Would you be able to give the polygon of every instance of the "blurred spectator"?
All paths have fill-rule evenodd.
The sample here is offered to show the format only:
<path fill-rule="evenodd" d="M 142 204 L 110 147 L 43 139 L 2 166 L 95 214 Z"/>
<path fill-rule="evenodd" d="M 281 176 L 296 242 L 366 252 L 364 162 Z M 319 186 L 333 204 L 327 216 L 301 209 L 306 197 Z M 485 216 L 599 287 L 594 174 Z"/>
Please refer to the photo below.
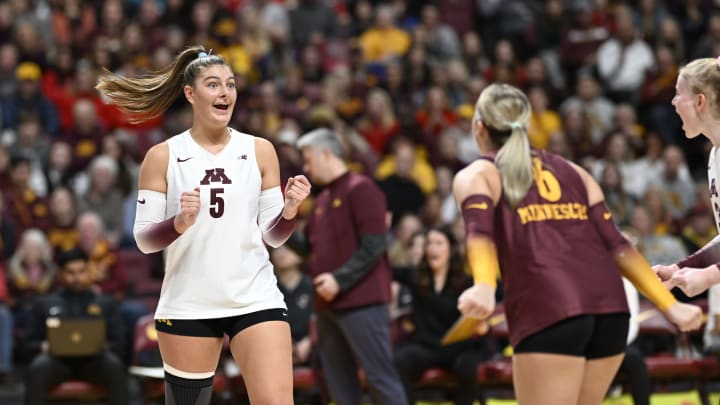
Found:
<path fill-rule="evenodd" d="M 47 192 L 51 194 L 53 190 L 58 187 L 67 187 L 75 190 L 75 173 L 71 170 L 72 160 L 72 150 L 68 143 L 61 141 L 54 141 L 50 147 L 48 157 L 45 163 L 44 172 Z"/>
<path fill-rule="evenodd" d="M 386 153 L 388 144 L 400 131 L 400 127 L 395 115 L 392 101 L 388 93 L 379 88 L 372 88 L 367 96 L 365 111 L 359 119 L 357 123 L 357 130 L 366 140 L 378 156 Z"/>
<path fill-rule="evenodd" d="M 398 345 L 395 350 L 395 364 L 402 378 L 407 398 L 410 405 L 415 403 L 414 384 L 426 368 L 440 367 L 451 372 L 457 380 L 454 403 L 460 405 L 470 405 L 474 403 L 478 381 L 477 368 L 480 360 L 489 354 L 481 352 L 479 341 L 469 340 L 446 346 L 441 345 L 442 337 L 460 316 L 457 306 L 457 300 L 461 292 L 472 284 L 470 276 L 465 272 L 463 258 L 457 250 L 457 243 L 449 229 L 443 228 L 432 228 L 427 231 L 425 248 L 420 264 L 415 268 L 393 268 L 394 278 L 409 287 L 412 293 L 412 316 L 414 327 L 413 333 L 409 340 Z"/>
<path fill-rule="evenodd" d="M 395 26 L 395 18 L 392 6 L 388 5 L 380 5 L 376 10 L 375 25 L 364 32 L 358 39 L 361 48 L 365 59 L 368 63 L 384 63 L 396 58 L 401 57 L 406 54 L 410 47 L 410 37 L 408 33 L 401 29 Z"/>
<path fill-rule="evenodd" d="M 392 232 L 391 240 L 388 249 L 389 260 L 392 267 L 408 267 L 412 261 L 410 250 L 412 247 L 410 238 L 419 231 L 422 230 L 422 223 L 417 214 L 407 213 L 400 218 L 395 219 L 396 225 L 391 228 Z"/>
<path fill-rule="evenodd" d="M 101 155 L 94 158 L 88 169 L 86 190 L 80 196 L 78 200 L 78 213 L 91 212 L 97 213 L 102 218 L 107 240 L 113 248 L 118 246 L 122 230 L 122 222 L 124 209 L 123 196 L 116 186 L 116 180 L 118 173 L 118 164 L 114 159 L 106 155 Z"/>
<path fill-rule="evenodd" d="M 561 119 L 559 114 L 551 109 L 549 103 L 550 103 L 549 96 L 542 87 L 536 86 L 530 88 L 527 93 L 532 109 L 528 134 L 531 146 L 538 149 L 546 149 L 551 135 L 561 129 Z"/>
<path fill-rule="evenodd" d="M 642 84 L 646 70 L 654 65 L 654 56 L 651 48 L 643 39 L 638 38 L 634 22 L 629 9 L 622 7 L 617 7 L 615 14 L 616 31 L 613 37 L 602 43 L 597 52 L 597 66 L 598 72 L 608 91 L 609 98 L 617 102 L 633 102 L 637 100 L 638 92 Z"/>
<path fill-rule="evenodd" d="M 149 312 L 145 305 L 140 302 L 126 297 L 126 290 L 128 286 L 127 270 L 123 262 L 119 260 L 118 254 L 107 239 L 101 218 L 95 212 L 86 212 L 78 217 L 76 224 L 78 232 L 78 248 L 88 256 L 87 267 L 94 287 L 101 293 L 112 297 L 118 302 L 120 315 L 125 325 L 126 336 L 124 340 L 130 344 L 135 325 L 138 319 Z M 122 351 L 129 354 L 130 345 Z"/>
<path fill-rule="evenodd" d="M 587 117 L 587 124 L 591 139 L 594 144 L 599 144 L 608 131 L 612 128 L 615 114 L 615 107 L 613 103 L 602 95 L 602 88 L 593 75 L 586 73 L 581 73 L 578 76 L 574 95 L 565 100 L 560 107 L 562 114 L 566 114 L 568 109 L 580 109 Z"/>
<path fill-rule="evenodd" d="M 94 292 L 88 266 L 87 256 L 80 250 L 69 250 L 58 257 L 64 287 L 53 294 L 42 298 L 34 303 L 28 325 L 27 339 L 25 343 L 29 352 L 35 355 L 27 371 L 26 380 L 25 401 L 26 405 L 38 405 L 47 403 L 47 392 L 53 385 L 72 378 L 77 378 L 105 385 L 108 391 L 108 402 L 113 405 L 128 404 L 128 389 L 125 368 L 121 360 L 125 346 L 125 329 L 115 302 L 111 298 Z M 69 318 L 101 318 L 105 320 L 108 349 L 90 357 L 59 357 L 50 353 L 47 337 L 47 324 Z"/>
<path fill-rule="evenodd" d="M 476 31 L 468 31 L 463 35 L 462 59 L 470 75 L 479 75 L 489 67 L 490 63 L 484 50 L 482 40 Z"/>
<path fill-rule="evenodd" d="M 8 218 L 6 211 L 6 201 L 3 197 L 4 192 L 0 190 L 0 258 L 3 262 L 11 257 L 15 250 L 17 239 L 17 233 L 14 226 Z"/>
<path fill-rule="evenodd" d="M 443 136 L 449 134 L 456 139 L 458 152 L 457 157 L 463 165 L 467 164 L 477 159 L 480 155 L 475 137 L 472 131 L 472 119 L 474 112 L 474 106 L 471 104 L 461 104 L 456 110 L 458 119 L 455 125 L 445 130 Z"/>
<path fill-rule="evenodd" d="M 440 136 L 437 141 L 437 146 L 430 157 L 432 166 L 436 168 L 442 166 L 448 167 L 454 173 L 465 167 L 466 165 L 460 158 L 460 148 L 458 138 L 446 130 Z"/>
<path fill-rule="evenodd" d="M 44 197 L 48 194 L 47 185 L 43 173 L 44 162 L 47 160 L 49 148 L 47 136 L 42 133 L 42 128 L 37 116 L 28 115 L 21 118 L 16 132 L 16 139 L 12 146 L 8 149 L 11 156 L 24 156 L 30 161 L 31 171 L 29 182 L 30 187 L 39 197 Z"/>
<path fill-rule="evenodd" d="M 100 122 L 95 105 L 90 100 L 84 99 L 79 99 L 74 104 L 72 109 L 73 115 L 73 128 L 62 135 L 61 140 L 69 144 L 72 149 L 72 164 L 71 166 L 73 173 L 85 170 L 90 161 L 100 152 L 103 138 L 105 135 L 105 129 Z"/>
<path fill-rule="evenodd" d="M 674 60 L 679 61 L 686 61 L 686 52 L 682 34 L 676 20 L 670 16 L 662 20 L 660 34 L 656 41 L 655 47 L 666 47 L 671 50 Z"/>
<path fill-rule="evenodd" d="M 15 156 L 11 158 L 10 169 L 10 175 L 11 185 L 5 193 L 5 207 L 7 207 L 7 213 L 12 220 L 17 232 L 20 233 L 26 229 L 35 227 L 45 230 L 49 227 L 49 213 L 45 199 L 37 195 L 30 187 L 30 181 L 32 174 L 32 165 L 30 160 L 23 156 Z"/>
<path fill-rule="evenodd" d="M 8 262 L 8 275 L 7 281 L 10 294 L 10 305 L 14 319 L 14 330 L 26 331 L 28 317 L 33 300 L 50 292 L 55 283 L 56 269 L 51 250 L 46 237 L 39 229 L 27 229 L 21 236 L 17 249 Z"/>
<path fill-rule="evenodd" d="M 563 32 L 559 50 L 559 56 L 568 85 L 574 86 L 576 75 L 581 69 L 596 64 L 596 53 L 599 47 L 610 35 L 608 28 L 602 24 L 596 23 L 593 19 L 593 5 L 591 0 L 574 0 L 569 7 L 570 23 L 567 29 Z"/>
<path fill-rule="evenodd" d="M 672 218 L 677 221 L 684 219 L 686 215 L 695 203 L 696 197 L 695 186 L 690 176 L 682 151 L 678 146 L 671 145 L 666 147 L 663 153 L 664 169 L 659 176 L 654 178 L 651 183 L 664 192 L 668 203 L 667 208 Z"/>
<path fill-rule="evenodd" d="M 709 17 L 707 30 L 703 34 L 698 43 L 693 47 L 688 46 L 688 49 L 694 49 L 693 54 L 689 55 L 688 59 L 692 59 L 715 56 L 713 53 L 716 45 L 720 43 L 720 11 L 714 10 Z"/>
<path fill-rule="evenodd" d="M 712 240 L 717 234 L 717 230 L 714 225 L 714 220 L 713 215 L 705 201 L 711 201 L 708 199 L 697 203 L 689 213 L 687 218 L 686 225 L 682 228 L 681 238 L 688 252 L 696 252 Z M 698 187 L 707 188 L 706 184 Z"/>
<path fill-rule="evenodd" d="M 647 121 L 652 123 L 652 127 L 661 135 L 666 143 L 682 143 L 682 124 L 671 103 L 675 93 L 675 83 L 678 73 L 678 64 L 670 49 L 665 46 L 658 46 L 655 51 L 656 64 L 647 71 L 640 95 L 640 106 Z"/>
<path fill-rule="evenodd" d="M 12 382 L 13 362 L 13 353 L 14 333 L 13 316 L 9 307 L 10 296 L 7 285 L 4 266 L 0 265 L 0 386 Z"/>
<path fill-rule="evenodd" d="M 336 16 L 334 11 L 322 1 L 318 0 L 298 0 L 297 6 L 289 10 L 290 30 L 290 35 L 293 46 L 297 49 L 303 48 L 315 40 L 331 39 L 335 37 L 336 29 Z"/>
<path fill-rule="evenodd" d="M 1 44 L 0 45 L 0 104 L 9 99 L 16 91 L 17 85 L 15 68 L 18 62 L 18 53 L 17 48 L 13 42 L 6 42 Z M 2 114 L 0 114 L 0 128 L 2 123 Z M 0 4 L 0 14 L 2 14 L 1 10 L 5 7 Z M 2 37 L 1 32 L 0 37 Z"/>
<path fill-rule="evenodd" d="M 450 106 L 446 94 L 442 88 L 437 86 L 433 86 L 428 89 L 426 99 L 423 106 L 416 112 L 415 117 L 422 130 L 430 137 L 429 142 L 435 141 L 444 130 L 456 124 L 457 120 L 457 116 Z"/>
<path fill-rule="evenodd" d="M 423 30 L 426 37 L 425 45 L 432 62 L 442 63 L 450 59 L 454 59 L 460 57 L 461 53 L 461 45 L 458 37 L 458 33 L 449 26 L 440 20 L 440 14 L 437 6 L 430 4 L 426 4 L 422 9 L 421 22 L 417 28 Z"/>
<path fill-rule="evenodd" d="M 710 15 L 710 11 L 713 6 L 713 2 L 707 2 L 699 0 L 691 0 L 680 3 L 672 2 L 668 3 L 669 10 L 680 23 L 683 36 L 683 40 L 685 44 L 696 44 L 700 39 L 706 30 L 708 18 Z"/>
<path fill-rule="evenodd" d="M 624 177 L 617 163 L 613 162 L 609 162 L 604 167 L 598 182 L 602 189 L 605 198 L 605 202 L 613 217 L 616 224 L 621 227 L 629 225 L 630 219 L 635 206 L 635 202 L 631 195 L 627 193 L 623 186 Z"/>
<path fill-rule="evenodd" d="M 288 320 L 290 324 L 293 343 L 293 365 L 308 365 L 311 359 L 312 347 L 310 333 L 310 319 L 313 312 L 313 300 L 314 290 L 312 282 L 308 276 L 300 271 L 302 261 L 301 257 L 284 245 L 271 251 L 271 258 L 278 281 L 278 285 L 285 298 L 288 309 Z"/>
<path fill-rule="evenodd" d="M 641 205 L 637 205 L 633 212 L 631 223 L 632 229 L 638 234 L 638 247 L 651 265 L 666 263 L 674 263 L 686 257 L 687 253 L 681 241 L 676 237 L 666 234 L 660 234 L 655 231 L 656 225 L 655 220 L 645 206 Z"/>
<path fill-rule="evenodd" d="M 103 225 L 102 217 L 95 213 L 90 211 L 79 215 L 76 221 L 78 243 L 76 247 L 82 250 L 88 257 L 88 269 L 93 282 L 102 293 L 115 297 L 119 301 L 123 301 L 127 284 L 126 268 L 118 260 L 117 255 L 107 238 Z"/>
<path fill-rule="evenodd" d="M 401 142 L 396 145 L 394 152 L 394 171 L 388 176 L 379 181 L 378 185 L 385 195 L 387 202 L 387 207 L 393 218 L 392 225 L 393 227 L 402 216 L 407 213 L 418 214 L 425 201 L 425 197 L 421 188 L 415 181 L 412 175 L 412 170 L 415 164 L 415 151 L 410 143 Z"/>
<path fill-rule="evenodd" d="M 618 103 L 616 106 L 614 120 L 614 125 L 613 130 L 622 132 L 626 135 L 631 147 L 633 151 L 642 149 L 643 137 L 646 130 L 638 120 L 635 108 L 635 104 L 629 103 Z"/>
<path fill-rule="evenodd" d="M 489 82 L 498 82 L 510 84 L 520 87 L 525 87 L 526 83 L 526 76 L 523 65 L 516 53 L 515 48 L 511 42 L 505 39 L 502 39 L 496 42 L 494 50 L 494 57 L 493 64 L 483 72 L 485 80 Z"/>
<path fill-rule="evenodd" d="M 379 181 L 381 181 L 397 172 L 396 161 L 396 149 L 409 149 L 414 150 L 414 158 L 412 158 L 413 164 L 411 170 L 411 176 L 415 183 L 420 187 L 424 194 L 428 194 L 435 190 L 437 186 L 433 167 L 428 163 L 425 150 L 416 146 L 406 138 L 400 136 L 394 143 L 392 147 L 393 153 L 384 157 L 382 161 L 378 165 L 375 172 L 375 178 Z"/>
<path fill-rule="evenodd" d="M 60 252 L 76 247 L 78 243 L 78 231 L 76 226 L 77 212 L 75 196 L 67 187 L 56 187 L 49 196 L 49 207 L 51 219 L 51 225 L 47 232 L 48 241 L 56 256 Z"/>
<path fill-rule="evenodd" d="M 632 163 L 633 153 L 628 141 L 628 136 L 621 132 L 613 132 L 608 136 L 603 153 L 599 155 L 603 157 L 595 161 L 592 167 L 591 173 L 595 179 L 599 180 L 606 165 L 613 162 L 618 168 L 624 181 L 630 178 L 630 174 Z M 625 191 L 629 190 L 625 184 L 621 185 Z"/>
<path fill-rule="evenodd" d="M 640 204 L 644 206 L 647 210 L 652 219 L 653 226 L 652 229 L 653 233 L 660 235 L 673 234 L 677 234 L 676 225 L 673 221 L 668 208 L 667 196 L 661 188 L 651 185 L 646 189 L 645 193 L 640 200 Z"/>
<path fill-rule="evenodd" d="M 638 29 L 638 33 L 640 37 L 649 44 L 653 44 L 660 37 L 662 28 L 662 21 L 669 16 L 663 1 L 653 0 L 640 0 L 634 10 L 634 24 Z"/>
<path fill-rule="evenodd" d="M 18 83 L 15 93 L 6 99 L 2 105 L 2 124 L 4 129 L 18 130 L 17 129 L 22 116 L 33 115 L 37 116 L 41 123 L 43 132 L 51 136 L 55 136 L 58 134 L 60 122 L 56 106 L 41 92 L 40 83 L 42 76 L 42 72 L 41 68 L 38 64 L 31 62 L 23 62 L 18 65 L 15 71 L 15 77 Z"/>

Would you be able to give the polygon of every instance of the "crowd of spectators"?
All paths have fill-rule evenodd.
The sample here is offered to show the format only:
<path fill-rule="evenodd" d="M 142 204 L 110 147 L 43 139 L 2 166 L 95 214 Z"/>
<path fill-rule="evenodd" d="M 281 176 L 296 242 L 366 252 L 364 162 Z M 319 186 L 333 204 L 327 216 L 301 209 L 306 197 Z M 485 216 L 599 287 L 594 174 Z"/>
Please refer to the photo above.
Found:
<path fill-rule="evenodd" d="M 470 131 L 475 99 L 487 83 L 507 82 L 526 90 L 532 104 L 531 145 L 566 156 L 588 169 L 599 180 L 618 225 L 637 237 L 639 247 L 652 264 L 676 262 L 716 235 L 705 176 L 708 142 L 703 139 L 687 141 L 671 104 L 678 68 L 693 58 L 720 55 L 720 6 L 709 0 L 676 1 L 658 0 L 410 0 L 10 0 L 0 2 L 0 249 L 0 276 L 0 325 L 14 324 L 12 333 L 0 326 L 0 376 L 12 372 L 12 340 L 20 340 L 32 299 L 57 289 L 57 253 L 77 247 L 86 253 L 97 290 L 116 298 L 129 331 L 138 317 L 153 310 L 126 296 L 128 270 L 117 259 L 117 251 L 135 249 L 132 234 L 138 166 L 148 148 L 189 127 L 190 109 L 182 97 L 161 117 L 137 124 L 101 98 L 93 86 L 105 69 L 131 77 L 164 67 L 185 46 L 201 45 L 226 58 L 235 73 L 238 95 L 231 127 L 273 141 L 280 158 L 282 181 L 302 171 L 302 159 L 294 144 L 300 133 L 322 126 L 333 128 L 343 138 L 348 168 L 375 178 L 387 198 L 390 214 L 390 265 L 402 269 L 418 261 L 414 235 L 424 228 L 449 227 L 462 241 L 462 221 L 451 193 L 453 174 L 479 155 Z M 296 355 L 307 360 L 307 339 L 293 335 L 299 344 Z"/>

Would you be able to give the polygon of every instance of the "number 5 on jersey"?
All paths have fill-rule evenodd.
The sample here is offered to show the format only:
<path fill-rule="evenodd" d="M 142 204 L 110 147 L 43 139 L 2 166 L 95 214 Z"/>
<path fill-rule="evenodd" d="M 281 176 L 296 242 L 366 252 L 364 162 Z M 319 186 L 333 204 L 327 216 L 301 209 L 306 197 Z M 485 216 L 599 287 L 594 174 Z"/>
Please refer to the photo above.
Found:
<path fill-rule="evenodd" d="M 223 216 L 224 212 L 224 200 L 222 196 L 224 192 L 224 188 L 210 188 L 210 206 L 209 211 L 210 215 L 214 218 L 219 218 Z"/>

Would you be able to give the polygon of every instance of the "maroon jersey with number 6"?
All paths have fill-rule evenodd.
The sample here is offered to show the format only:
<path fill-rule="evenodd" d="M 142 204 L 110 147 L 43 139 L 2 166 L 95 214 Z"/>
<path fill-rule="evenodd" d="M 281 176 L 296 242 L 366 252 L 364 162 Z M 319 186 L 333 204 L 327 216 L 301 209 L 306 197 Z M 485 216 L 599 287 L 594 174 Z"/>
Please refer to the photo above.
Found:
<path fill-rule="evenodd" d="M 533 170 L 535 181 L 525 197 L 513 210 L 503 199 L 496 210 L 495 237 L 505 293 L 504 304 L 509 327 L 511 344 L 515 346 L 524 338 L 564 319 L 583 314 L 602 314 L 628 311 L 619 269 L 588 216 L 589 207 L 586 187 L 577 171 L 563 158 L 543 151 L 533 151 Z"/>

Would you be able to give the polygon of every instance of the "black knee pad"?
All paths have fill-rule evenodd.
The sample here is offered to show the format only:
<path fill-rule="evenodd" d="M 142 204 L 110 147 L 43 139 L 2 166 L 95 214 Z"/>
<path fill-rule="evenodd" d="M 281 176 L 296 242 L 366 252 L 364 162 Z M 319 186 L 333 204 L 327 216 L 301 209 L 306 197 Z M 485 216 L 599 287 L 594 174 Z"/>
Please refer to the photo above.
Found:
<path fill-rule="evenodd" d="M 209 405 L 211 400 L 213 383 L 213 377 L 201 379 L 189 379 L 176 376 L 165 371 L 165 405 Z"/>

